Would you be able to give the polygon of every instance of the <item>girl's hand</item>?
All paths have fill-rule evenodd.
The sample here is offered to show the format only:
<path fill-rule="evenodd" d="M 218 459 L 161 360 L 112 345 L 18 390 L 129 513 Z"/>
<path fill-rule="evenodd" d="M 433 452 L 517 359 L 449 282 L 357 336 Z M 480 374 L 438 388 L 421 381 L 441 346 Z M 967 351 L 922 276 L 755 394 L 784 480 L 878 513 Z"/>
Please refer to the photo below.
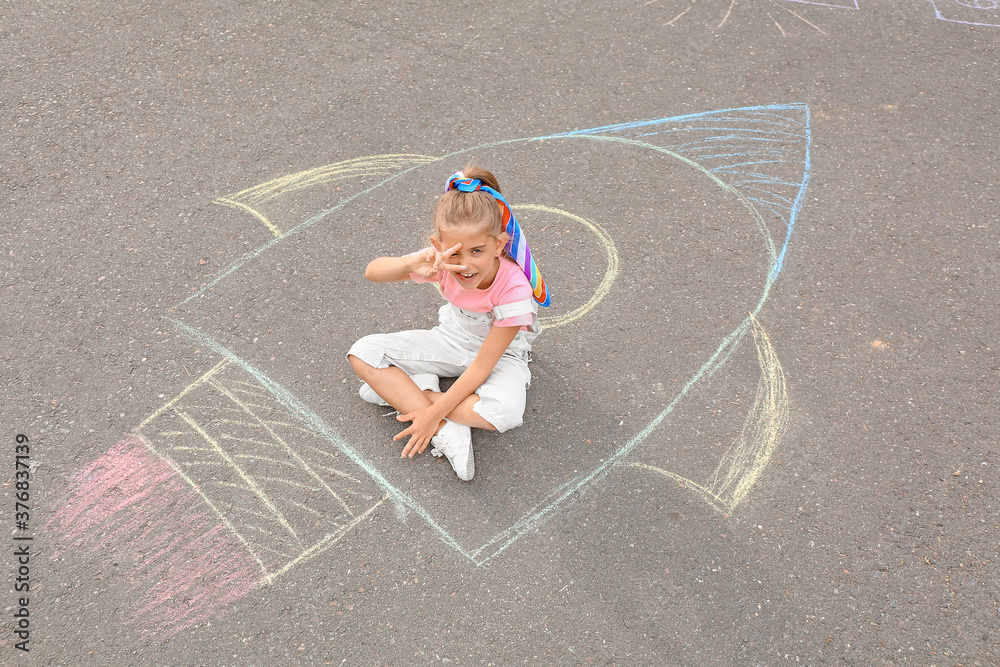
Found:
<path fill-rule="evenodd" d="M 392 438 L 398 440 L 410 435 L 409 439 L 400 456 L 412 458 L 415 454 L 422 453 L 436 434 L 443 418 L 438 416 L 432 405 L 430 407 L 407 414 L 396 416 L 397 420 L 402 422 L 411 421 L 411 425 Z"/>
<path fill-rule="evenodd" d="M 456 265 L 447 263 L 447 259 L 462 246 L 460 242 L 452 247 L 444 251 L 439 251 L 436 247 L 428 248 L 414 255 L 416 262 L 412 272 L 426 278 L 433 278 L 440 270 L 451 271 L 461 271 L 466 269 L 466 265 Z"/>

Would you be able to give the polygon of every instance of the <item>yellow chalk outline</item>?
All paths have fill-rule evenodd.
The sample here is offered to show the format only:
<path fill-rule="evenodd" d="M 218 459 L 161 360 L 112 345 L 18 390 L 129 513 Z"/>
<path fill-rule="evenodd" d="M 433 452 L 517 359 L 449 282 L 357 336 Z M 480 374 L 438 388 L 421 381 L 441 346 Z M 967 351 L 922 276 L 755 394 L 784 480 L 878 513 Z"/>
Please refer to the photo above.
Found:
<path fill-rule="evenodd" d="M 253 477 L 246 473 L 240 465 L 236 463 L 222 447 L 196 422 L 182 410 L 174 408 L 174 412 L 182 419 L 210 445 L 214 448 L 216 454 L 229 464 L 250 490 L 272 513 L 280 525 L 285 528 L 301 548 L 302 544 L 295 530 L 277 507 L 257 484 Z"/>
<path fill-rule="evenodd" d="M 522 204 L 510 207 L 516 211 L 523 210 L 543 212 L 565 216 L 583 225 L 591 230 L 602 244 L 607 255 L 608 267 L 602 280 L 589 300 L 582 306 L 566 314 L 548 317 L 540 317 L 539 321 L 544 329 L 552 329 L 568 324 L 581 318 L 592 310 L 607 296 L 619 272 L 619 258 L 616 246 L 608 233 L 597 224 L 564 210 L 542 205 L 530 204 Z"/>
<path fill-rule="evenodd" d="M 225 368 L 230 363 L 230 359 L 224 358 L 211 369 L 189 385 L 176 396 L 157 410 L 145 420 L 137 427 L 136 431 L 140 430 L 169 410 L 191 391 L 199 387 Z"/>
<path fill-rule="evenodd" d="M 359 515 L 338 532 L 328 534 L 321 540 L 294 559 L 290 561 L 279 570 L 266 576 L 262 581 L 262 585 L 272 585 L 275 579 L 292 569 L 292 568 L 313 558 L 340 541 L 346 534 L 378 508 L 389 496 L 386 495 L 365 512 Z"/>
<path fill-rule="evenodd" d="M 166 464 L 191 487 L 243 546 L 260 567 L 262 576 L 257 585 L 271 585 L 276 579 L 297 565 L 311 559 L 337 543 L 352 529 L 376 510 L 389 496 L 385 496 L 360 515 L 355 515 L 345 501 L 336 493 L 258 416 L 214 378 L 233 361 L 227 357 L 201 376 L 151 415 L 135 431 L 135 435 L 151 453 Z M 346 510 L 352 519 L 334 532 L 328 534 L 308 548 L 304 548 L 295 531 L 279 510 L 269 501 L 256 484 L 225 452 L 178 404 L 187 394 L 206 384 L 223 395 L 253 417 L 260 425 L 293 455 Z M 225 461 L 218 464 L 232 467 L 243 479 L 244 484 L 219 483 L 241 489 L 249 487 L 264 503 L 272 514 L 266 514 L 244 507 L 233 507 L 233 511 L 246 511 L 269 521 L 276 518 L 299 544 L 300 553 L 275 571 L 269 572 L 257 550 L 271 551 L 283 560 L 290 555 L 262 544 L 258 544 L 245 537 L 236 526 L 172 458 L 160 452 L 149 439 L 139 431 L 169 411 L 175 412 L 212 447 L 203 449 L 220 455 Z M 265 535 L 273 535 L 266 529 L 247 523 L 244 528 L 255 530 Z M 254 387 L 258 385 L 233 380 L 238 383 Z M 353 480 L 353 476 L 334 471 Z"/>
<path fill-rule="evenodd" d="M 210 380 L 209 384 L 245 411 L 258 422 L 285 451 L 287 455 L 293 459 L 325 490 L 342 505 L 345 510 L 353 516 L 353 512 L 344 500 L 309 466 L 307 462 L 274 431 L 244 403 L 237 398 L 220 384 Z M 269 422 L 275 424 L 279 422 Z"/>
<path fill-rule="evenodd" d="M 657 473 L 674 480 L 695 491 L 716 510 L 728 514 L 743 502 L 768 464 L 787 425 L 789 417 L 789 401 L 782 367 L 766 333 L 756 318 L 751 314 L 750 323 L 761 371 L 754 403 L 747 415 L 741 435 L 736 439 L 730 449 L 721 459 L 708 484 L 702 485 L 675 473 L 642 463 L 624 462 L 615 463 L 615 467 L 633 467 Z M 722 476 L 722 470 L 728 459 L 729 469 Z"/>
<path fill-rule="evenodd" d="M 442 159 L 438 157 L 415 154 L 386 154 L 352 159 L 298 172 L 277 178 L 230 195 L 215 199 L 214 203 L 247 212 L 265 225 L 277 239 L 285 239 L 285 234 L 261 212 L 251 205 L 263 202 L 316 185 L 354 178 L 392 174 L 416 162 L 422 165 Z"/>
<path fill-rule="evenodd" d="M 727 456 L 734 461 L 719 485 L 719 476 L 725 461 L 725 456 L 713 475 L 713 485 L 720 495 L 732 488 L 731 503 L 733 508 L 746 498 L 750 490 L 769 462 L 778 443 L 788 424 L 790 411 L 786 385 L 782 368 L 768 336 L 756 318 L 751 315 L 753 333 L 761 372 L 754 404 L 750 411 L 744 424 L 743 433 Z M 739 468 L 747 469 L 742 475 L 736 475 Z M 739 462 L 752 459 L 749 465 Z"/>
<path fill-rule="evenodd" d="M 402 168 L 411 165 L 415 162 L 422 164 L 438 161 L 440 157 L 417 154 L 382 154 L 351 159 L 289 174 L 243 190 L 227 197 L 232 200 L 260 202 L 269 200 L 285 194 L 309 188 L 315 185 L 353 178 L 385 174 L 394 174 Z"/>
<path fill-rule="evenodd" d="M 248 205 L 241 203 L 228 198 L 216 198 L 215 203 L 248 212 L 254 217 L 263 222 L 268 229 L 278 238 L 284 238 L 284 234 L 271 222 L 261 213 L 252 207 Z"/>

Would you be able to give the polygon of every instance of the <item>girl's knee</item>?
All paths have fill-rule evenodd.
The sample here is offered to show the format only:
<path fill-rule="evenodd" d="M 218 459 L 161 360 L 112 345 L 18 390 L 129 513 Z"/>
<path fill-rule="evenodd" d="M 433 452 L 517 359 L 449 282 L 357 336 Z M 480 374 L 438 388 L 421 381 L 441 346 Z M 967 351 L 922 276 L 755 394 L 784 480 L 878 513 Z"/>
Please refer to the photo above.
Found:
<path fill-rule="evenodd" d="M 385 354 L 383 348 L 373 339 L 375 335 L 369 335 L 360 339 L 353 344 L 346 355 L 348 360 L 359 375 L 364 371 L 368 369 L 378 369 L 380 366 L 380 360 L 384 359 Z"/>
<path fill-rule="evenodd" d="M 493 426 L 496 431 L 503 432 L 522 425 L 525 406 L 525 401 L 515 396 L 502 401 L 491 400 L 483 397 L 472 407 L 473 411 Z"/>
<path fill-rule="evenodd" d="M 371 382 L 376 371 L 376 369 L 372 366 L 353 354 L 349 354 L 347 358 L 351 365 L 356 375 L 366 384 Z"/>
<path fill-rule="evenodd" d="M 515 414 L 507 412 L 490 412 L 481 408 L 481 403 L 478 403 L 473 409 L 481 418 L 493 426 L 493 429 L 501 433 L 520 426 L 523 424 L 523 414 Z"/>
<path fill-rule="evenodd" d="M 530 378 L 525 369 L 521 370 L 505 369 L 505 372 L 492 375 L 489 380 L 480 387 L 478 393 L 481 400 L 472 407 L 474 411 L 494 426 L 497 431 L 502 432 L 520 426 L 523 422 L 523 417 L 526 406 L 526 395 L 527 385 Z"/>

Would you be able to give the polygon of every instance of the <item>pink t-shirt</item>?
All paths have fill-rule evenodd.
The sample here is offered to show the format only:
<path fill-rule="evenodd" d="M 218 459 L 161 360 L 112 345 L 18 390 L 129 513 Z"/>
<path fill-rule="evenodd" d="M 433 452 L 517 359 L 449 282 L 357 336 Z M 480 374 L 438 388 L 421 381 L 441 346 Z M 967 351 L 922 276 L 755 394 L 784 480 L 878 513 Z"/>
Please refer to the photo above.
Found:
<path fill-rule="evenodd" d="M 418 283 L 437 282 L 445 298 L 456 307 L 466 310 L 482 313 L 489 312 L 495 307 L 533 298 L 533 290 L 519 265 L 505 257 L 500 257 L 500 266 L 490 287 L 486 289 L 465 289 L 449 271 L 440 271 L 431 278 L 426 278 L 417 274 L 409 274 L 410 278 Z M 524 328 L 532 323 L 533 315 L 529 313 L 493 321 L 495 326 L 520 326 Z"/>

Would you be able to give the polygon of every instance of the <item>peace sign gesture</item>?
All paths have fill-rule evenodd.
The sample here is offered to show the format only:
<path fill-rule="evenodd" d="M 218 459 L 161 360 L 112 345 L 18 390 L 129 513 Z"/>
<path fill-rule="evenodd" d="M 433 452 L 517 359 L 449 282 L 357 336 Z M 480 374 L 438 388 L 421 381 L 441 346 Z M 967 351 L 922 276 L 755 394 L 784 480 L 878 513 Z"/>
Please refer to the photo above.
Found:
<path fill-rule="evenodd" d="M 462 244 L 458 243 L 444 251 L 440 251 L 437 246 L 425 249 L 415 254 L 416 263 L 411 272 L 426 278 L 432 278 L 440 271 L 461 271 L 466 269 L 466 265 L 458 265 L 446 263 L 447 258 L 460 249 Z"/>

